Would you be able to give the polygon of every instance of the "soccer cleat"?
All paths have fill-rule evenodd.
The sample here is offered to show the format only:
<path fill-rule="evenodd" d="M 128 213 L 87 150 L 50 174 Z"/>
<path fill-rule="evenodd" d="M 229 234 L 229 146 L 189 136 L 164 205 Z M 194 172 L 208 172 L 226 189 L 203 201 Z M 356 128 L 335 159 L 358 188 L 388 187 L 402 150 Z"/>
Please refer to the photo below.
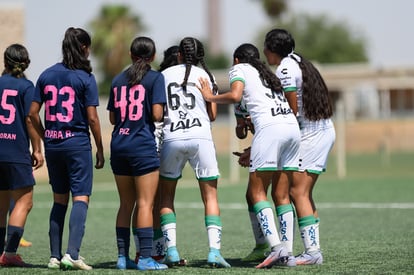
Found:
<path fill-rule="evenodd" d="M 55 257 L 51 257 L 47 266 L 50 269 L 60 269 L 61 262 L 56 258 Z"/>
<path fill-rule="evenodd" d="M 277 266 L 284 266 L 293 267 L 297 265 L 295 257 L 292 255 L 287 256 L 289 257 L 283 257 L 276 261 L 274 265 Z"/>
<path fill-rule="evenodd" d="M 140 256 L 137 265 L 137 269 L 140 270 L 161 270 L 168 269 L 168 266 L 164 264 L 160 263 L 159 263 L 151 257 L 145 257 Z"/>
<path fill-rule="evenodd" d="M 323 263 L 323 257 L 321 252 L 319 251 L 316 251 L 312 252 L 304 252 L 296 257 L 296 264 L 299 265 L 318 265 Z"/>
<path fill-rule="evenodd" d="M 273 266 L 273 265 L 284 266 L 294 266 L 294 262 L 289 262 L 289 256 L 287 251 L 283 244 L 280 244 L 274 248 L 263 262 L 256 266 L 256 268 L 269 268 Z"/>
<path fill-rule="evenodd" d="M 225 260 L 221 255 L 219 250 L 218 249 L 210 248 L 210 250 L 208 256 L 207 262 L 211 267 L 216 268 L 227 268 L 231 267 L 231 265 L 225 261 Z"/>
<path fill-rule="evenodd" d="M 250 262 L 261 261 L 265 259 L 267 254 L 269 253 L 269 249 L 267 244 L 256 244 L 255 248 L 245 257 L 240 260 L 243 262 Z"/>
<path fill-rule="evenodd" d="M 180 257 L 177 249 L 174 245 L 173 247 L 169 247 L 166 252 L 166 254 L 161 263 L 165 264 L 170 267 L 172 266 L 179 265 L 180 261 Z"/>
<path fill-rule="evenodd" d="M 124 255 L 119 255 L 118 258 L 116 267 L 121 270 L 130 269 L 136 269 L 137 267 L 137 266 L 134 261 L 133 261 L 128 257 L 122 256 Z"/>
<path fill-rule="evenodd" d="M 79 259 L 77 260 L 73 260 L 69 254 L 65 254 L 61 261 L 61 265 L 62 269 L 69 270 L 92 270 L 92 266 L 87 265 L 84 261 L 84 258 L 79 256 Z"/>
<path fill-rule="evenodd" d="M 33 265 L 24 262 L 19 254 L 9 254 L 5 252 L 0 256 L 0 266 L 17 267 L 30 267 Z"/>
<path fill-rule="evenodd" d="M 20 247 L 30 247 L 32 246 L 32 242 L 30 242 L 26 240 L 23 238 L 21 238 L 19 244 Z"/>

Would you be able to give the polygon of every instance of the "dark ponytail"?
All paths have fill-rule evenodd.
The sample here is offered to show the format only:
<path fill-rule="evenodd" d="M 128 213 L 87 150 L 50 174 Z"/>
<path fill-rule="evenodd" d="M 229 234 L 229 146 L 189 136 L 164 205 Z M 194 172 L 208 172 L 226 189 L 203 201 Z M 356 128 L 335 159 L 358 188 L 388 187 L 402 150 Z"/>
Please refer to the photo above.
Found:
<path fill-rule="evenodd" d="M 128 85 L 133 86 L 140 83 L 145 74 L 151 69 L 150 63 L 152 60 L 156 52 L 155 42 L 149 37 L 138 37 L 133 40 L 131 44 L 130 49 L 131 56 L 133 63 L 127 70 L 128 80 Z"/>
<path fill-rule="evenodd" d="M 330 118 L 333 114 L 332 104 L 331 104 L 326 84 L 320 73 L 312 63 L 298 54 L 293 52 L 295 47 L 295 42 L 291 34 L 287 30 L 281 29 L 273 29 L 266 34 L 264 46 L 270 51 L 277 54 L 282 58 L 289 57 L 295 60 L 298 64 L 302 72 L 302 100 L 304 116 L 309 120 L 314 121 Z"/>
<path fill-rule="evenodd" d="M 74 70 L 79 69 L 91 73 L 92 69 L 90 62 L 87 55 L 85 51 L 91 46 L 91 38 L 88 33 L 84 30 L 80 28 L 75 28 L 71 27 L 66 30 L 64 38 L 62 44 L 63 64 L 68 68 Z"/>
<path fill-rule="evenodd" d="M 264 86 L 269 88 L 273 91 L 278 93 L 282 93 L 282 88 L 279 80 L 276 76 L 265 63 L 260 60 L 260 55 L 258 50 L 253 44 L 246 43 L 239 46 L 235 51 L 233 55 L 233 59 L 238 59 L 240 63 L 247 63 L 253 66 L 259 73 L 259 75 L 263 82 Z"/>
<path fill-rule="evenodd" d="M 24 78 L 25 76 L 24 72 L 28 67 L 30 63 L 29 55 L 27 49 L 23 45 L 19 44 L 12 44 L 5 50 L 4 55 L 4 62 L 5 68 L 2 75 L 9 73 L 13 76 L 17 78 Z"/>

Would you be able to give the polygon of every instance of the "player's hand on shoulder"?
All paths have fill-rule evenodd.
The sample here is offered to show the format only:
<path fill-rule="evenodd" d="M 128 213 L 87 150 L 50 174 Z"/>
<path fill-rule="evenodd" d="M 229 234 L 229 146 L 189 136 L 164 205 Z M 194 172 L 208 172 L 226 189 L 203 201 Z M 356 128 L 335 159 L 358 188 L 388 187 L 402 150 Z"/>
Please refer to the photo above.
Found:
<path fill-rule="evenodd" d="M 207 101 L 209 101 L 209 97 L 210 99 L 212 95 L 213 97 L 213 93 L 210 87 L 210 84 L 208 79 L 201 77 L 197 80 L 199 80 L 200 85 L 196 85 L 196 86 L 199 90 L 203 96 L 203 98 Z"/>

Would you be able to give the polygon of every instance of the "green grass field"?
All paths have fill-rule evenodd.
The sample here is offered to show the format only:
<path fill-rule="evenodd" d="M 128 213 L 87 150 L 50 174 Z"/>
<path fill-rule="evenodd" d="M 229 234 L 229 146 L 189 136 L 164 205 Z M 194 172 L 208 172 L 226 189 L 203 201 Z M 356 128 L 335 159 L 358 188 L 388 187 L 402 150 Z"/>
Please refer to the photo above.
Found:
<path fill-rule="evenodd" d="M 320 266 L 305 266 L 290 268 L 273 268 L 269 270 L 256 270 L 253 263 L 247 265 L 239 260 L 250 251 L 254 243 L 249 222 L 244 196 L 247 172 L 243 169 L 240 183 L 234 184 L 225 183 L 228 176 L 228 160 L 224 157 L 219 159 L 222 172 L 219 189 L 219 198 L 221 207 L 223 227 L 222 238 L 222 254 L 232 265 L 232 269 L 211 269 L 205 264 L 208 251 L 206 232 L 204 226 L 203 210 L 197 185 L 190 170 L 185 170 L 185 178 L 177 191 L 176 203 L 178 230 L 177 242 L 181 256 L 187 259 L 190 264 L 186 267 L 174 268 L 156 273 L 187 274 L 375 274 L 412 274 L 414 270 L 414 153 L 391 154 L 387 162 L 379 155 L 363 155 L 347 156 L 347 179 L 339 180 L 336 175 L 335 157 L 331 156 L 327 173 L 321 176 L 315 191 L 315 195 L 321 219 L 321 244 L 324 255 L 324 264 Z M 114 268 L 117 255 L 115 236 L 115 218 L 118 205 L 118 198 L 108 161 L 104 170 L 96 170 L 94 190 L 88 214 L 87 225 L 81 253 L 94 268 L 89 274 L 109 274 L 132 273 L 137 271 L 119 271 Z M 0 268 L 0 274 L 50 274 L 64 271 L 50 271 L 46 267 L 49 257 L 48 228 L 48 219 L 52 198 L 49 186 L 43 182 L 39 182 L 35 188 L 34 207 L 28 219 L 25 231 L 25 238 L 33 242 L 33 247 L 18 249 L 25 261 L 34 264 L 34 268 Z M 302 243 L 297 232 L 294 253 L 302 252 Z M 64 249 L 67 241 L 67 225 L 64 237 Z M 131 258 L 135 252 L 131 243 Z"/>

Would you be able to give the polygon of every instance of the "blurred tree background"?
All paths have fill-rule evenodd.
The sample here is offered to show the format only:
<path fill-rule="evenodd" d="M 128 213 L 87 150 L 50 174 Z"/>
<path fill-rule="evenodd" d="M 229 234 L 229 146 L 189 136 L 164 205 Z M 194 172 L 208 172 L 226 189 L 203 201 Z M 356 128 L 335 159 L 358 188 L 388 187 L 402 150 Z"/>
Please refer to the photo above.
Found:
<path fill-rule="evenodd" d="M 101 94 L 108 95 L 112 79 L 124 69 L 131 61 L 129 56 L 130 44 L 137 34 L 145 30 L 145 28 L 139 16 L 131 13 L 129 7 L 122 5 L 103 5 L 98 16 L 90 23 L 92 31 L 92 53 L 96 60 L 98 65 L 98 69 L 100 77 L 99 90 Z"/>
<path fill-rule="evenodd" d="M 263 48 L 263 43 L 266 32 L 273 28 L 281 28 L 286 29 L 291 33 L 295 40 L 296 46 L 295 50 L 306 58 L 313 61 L 324 64 L 341 63 L 355 63 L 368 61 L 366 50 L 366 41 L 363 34 L 353 29 L 344 22 L 334 20 L 326 15 L 313 16 L 306 14 L 296 14 L 288 9 L 288 0 L 256 0 L 262 3 L 263 8 L 271 21 L 271 26 L 262 32 L 257 39 L 259 48 Z"/>
<path fill-rule="evenodd" d="M 367 62 L 366 43 L 364 36 L 343 22 L 333 20 L 326 15 L 312 16 L 305 14 L 297 14 L 289 10 L 288 0 L 254 0 L 260 4 L 271 22 L 269 26 L 265 26 L 256 39 L 256 46 L 262 51 L 265 34 L 272 28 L 284 28 L 291 32 L 296 42 L 296 51 L 308 59 L 323 64 L 362 62 Z M 99 86 L 100 94 L 108 95 L 112 78 L 130 64 L 129 47 L 133 38 L 146 29 L 139 16 L 131 13 L 131 8 L 125 5 L 109 4 L 102 7 L 97 17 L 91 21 L 92 39 L 92 53 L 98 64 Z M 210 69 L 227 69 L 232 63 L 232 53 L 219 52 L 212 55 L 209 50 L 207 42 L 203 41 L 206 49 L 206 62 Z"/>

